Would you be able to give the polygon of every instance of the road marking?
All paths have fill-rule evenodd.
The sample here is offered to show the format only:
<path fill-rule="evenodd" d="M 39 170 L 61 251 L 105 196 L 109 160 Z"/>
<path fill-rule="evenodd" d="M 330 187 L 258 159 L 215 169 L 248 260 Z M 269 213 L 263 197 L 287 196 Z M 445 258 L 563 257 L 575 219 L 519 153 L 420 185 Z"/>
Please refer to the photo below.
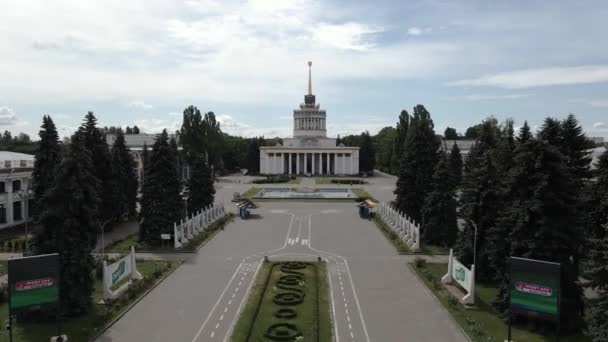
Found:
<path fill-rule="evenodd" d="M 302 245 L 305 246 L 308 244 L 308 239 L 302 239 L 301 242 Z"/>
<path fill-rule="evenodd" d="M 243 280 L 239 281 L 238 286 L 240 287 L 242 285 L 242 281 Z"/>
<path fill-rule="evenodd" d="M 237 295 L 233 293 L 231 298 L 235 298 L 235 295 Z"/>
<path fill-rule="evenodd" d="M 225 306 L 224 313 L 226 313 L 228 308 L 226 307 Z"/>
<path fill-rule="evenodd" d="M 232 301 L 232 299 L 228 301 L 228 305 L 231 305 Z"/>
<path fill-rule="evenodd" d="M 229 337 L 230 336 L 236 322 L 240 315 L 243 306 L 247 297 L 248 297 L 248 293 L 246 291 L 237 309 L 234 317 L 228 329 L 225 338 L 224 336 L 224 341 L 227 341 Z M 261 260 L 258 264 L 258 266 L 255 271 L 249 284 L 249 289 L 252 288 L 254 282 L 257 277 L 257 276 L 262 265 L 262 264 Z"/>
<path fill-rule="evenodd" d="M 213 338 L 215 334 L 214 330 L 210 335 L 210 338 Z"/>
<path fill-rule="evenodd" d="M 216 309 L 220 302 L 224 296 L 230 285 L 238 273 L 241 268 L 243 264 L 239 264 L 238 268 L 237 269 L 220 295 L 218 299 L 212 308 L 212 309 L 202 324 L 192 340 L 192 342 L 196 342 L 200 336 L 205 326 Z"/>
<path fill-rule="evenodd" d="M 218 329 L 219 327 L 219 323 L 217 323 L 215 327 L 215 329 Z"/>

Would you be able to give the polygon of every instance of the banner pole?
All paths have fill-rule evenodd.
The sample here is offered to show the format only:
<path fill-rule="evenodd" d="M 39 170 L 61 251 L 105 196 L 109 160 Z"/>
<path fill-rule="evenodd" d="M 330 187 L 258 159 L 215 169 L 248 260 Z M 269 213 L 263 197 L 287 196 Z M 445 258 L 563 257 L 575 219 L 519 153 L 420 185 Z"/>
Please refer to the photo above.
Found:
<path fill-rule="evenodd" d="M 511 312 L 509 308 L 508 319 L 508 329 L 507 342 L 511 342 L 511 324 Z"/>
<path fill-rule="evenodd" d="M 9 271 L 8 276 L 8 318 L 9 324 L 8 322 L 9 330 L 9 338 L 10 342 L 13 342 L 13 326 L 12 322 L 11 293 L 11 279 L 11 274 Z M 10 271 L 10 269 L 7 263 L 7 267 Z M 10 263 L 10 262 L 11 261 L 7 262 Z"/>

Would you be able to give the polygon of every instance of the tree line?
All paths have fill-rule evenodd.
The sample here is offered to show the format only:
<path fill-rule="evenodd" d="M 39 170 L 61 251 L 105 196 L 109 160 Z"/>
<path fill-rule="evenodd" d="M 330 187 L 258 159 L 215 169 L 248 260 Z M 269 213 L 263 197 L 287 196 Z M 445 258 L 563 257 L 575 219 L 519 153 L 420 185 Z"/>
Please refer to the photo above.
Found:
<path fill-rule="evenodd" d="M 384 165 L 397 164 L 398 172 L 394 204 L 397 208 L 421 223 L 421 236 L 423 243 L 436 245 L 453 246 L 458 259 L 467 265 L 475 263 L 477 280 L 498 284 L 499 292 L 492 305 L 501 313 L 507 313 L 509 300 L 509 257 L 514 256 L 558 262 L 562 265 L 562 290 L 561 313 L 562 333 L 581 331 L 587 322 L 589 334 L 597 341 L 605 340 L 608 333 L 608 253 L 608 152 L 604 153 L 595 169 L 591 169 L 591 159 L 588 151 L 593 145 L 585 135 L 575 116 L 571 114 L 562 120 L 547 118 L 538 132 L 532 132 L 526 121 L 517 133 L 512 119 L 499 124 L 495 118 L 489 118 L 475 126 L 475 142 L 463 162 L 458 145 L 445 146 L 445 141 L 434 132 L 434 125 L 429 112 L 421 105 L 414 107 L 412 115 L 402 110 L 396 128 L 385 128 L 376 137 L 376 143 L 392 147 L 391 157 L 383 160 Z M 581 275 L 589 279 L 588 285 L 598 291 L 600 298 L 592 306 L 590 319 L 584 323 L 585 303 L 580 280 Z M 380 149 L 380 160 L 388 149 Z M 525 317 L 515 317 L 519 321 L 525 321 Z"/>

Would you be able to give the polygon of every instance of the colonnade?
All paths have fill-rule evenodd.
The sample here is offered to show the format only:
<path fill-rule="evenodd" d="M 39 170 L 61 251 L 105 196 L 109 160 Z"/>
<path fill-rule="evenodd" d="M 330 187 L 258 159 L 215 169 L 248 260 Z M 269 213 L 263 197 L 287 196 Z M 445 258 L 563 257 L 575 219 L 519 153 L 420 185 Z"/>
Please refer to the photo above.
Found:
<path fill-rule="evenodd" d="M 355 162 L 354 153 L 350 152 L 282 152 L 268 153 L 265 159 L 261 159 L 260 172 L 267 174 L 286 174 L 290 175 L 295 174 L 328 175 L 341 175 L 358 173 L 357 160 Z"/>

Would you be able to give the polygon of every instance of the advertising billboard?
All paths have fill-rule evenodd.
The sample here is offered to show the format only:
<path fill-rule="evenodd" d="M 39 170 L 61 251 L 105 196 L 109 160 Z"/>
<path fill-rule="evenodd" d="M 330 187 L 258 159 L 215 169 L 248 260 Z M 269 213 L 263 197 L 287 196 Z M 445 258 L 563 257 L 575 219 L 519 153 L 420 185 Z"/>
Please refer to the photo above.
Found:
<path fill-rule="evenodd" d="M 559 263 L 548 262 L 539 260 L 512 257 L 510 258 L 511 268 L 511 284 L 510 288 L 511 310 L 514 313 L 524 314 L 550 320 L 558 320 L 559 316 L 560 290 L 561 269 Z"/>
<path fill-rule="evenodd" d="M 9 302 L 11 314 L 27 310 L 34 307 L 53 306 L 57 304 L 59 299 L 59 254 L 49 254 L 36 256 L 26 257 L 8 260 Z"/>
<path fill-rule="evenodd" d="M 471 283 L 472 279 L 471 275 L 471 271 L 463 265 L 455 258 L 451 261 L 453 262 L 452 273 L 452 278 L 463 288 L 468 291 L 471 287 Z"/>
<path fill-rule="evenodd" d="M 132 271 L 131 257 L 130 253 L 114 263 L 107 266 L 107 271 L 111 277 L 107 277 L 108 284 L 107 285 L 111 287 L 122 281 L 122 280 L 126 278 L 130 275 Z"/>

